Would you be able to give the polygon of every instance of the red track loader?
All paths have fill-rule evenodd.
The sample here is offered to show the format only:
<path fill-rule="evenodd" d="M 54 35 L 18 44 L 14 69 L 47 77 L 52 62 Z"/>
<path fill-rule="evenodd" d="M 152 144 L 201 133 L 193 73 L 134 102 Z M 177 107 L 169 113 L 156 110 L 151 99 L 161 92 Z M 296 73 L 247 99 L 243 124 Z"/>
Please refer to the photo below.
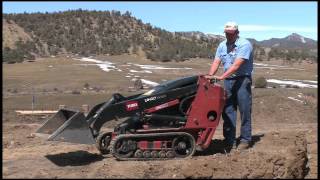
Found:
<path fill-rule="evenodd" d="M 102 154 L 110 153 L 119 160 L 146 160 L 180 158 L 184 158 L 192 156 L 196 150 L 205 150 L 210 144 L 215 131 L 218 125 L 225 102 L 225 90 L 215 81 L 209 81 L 202 75 L 197 76 L 191 76 L 169 81 L 159 85 L 147 92 L 131 96 L 125 97 L 118 93 L 114 94 L 110 100 L 94 106 L 86 116 L 82 112 L 65 109 L 60 109 L 54 116 L 49 119 L 38 129 L 36 133 L 49 134 L 48 140 L 87 144 L 95 144 Z M 101 127 L 107 122 L 123 118 L 125 119 L 121 123 L 117 124 L 111 132 L 102 132 Z"/>

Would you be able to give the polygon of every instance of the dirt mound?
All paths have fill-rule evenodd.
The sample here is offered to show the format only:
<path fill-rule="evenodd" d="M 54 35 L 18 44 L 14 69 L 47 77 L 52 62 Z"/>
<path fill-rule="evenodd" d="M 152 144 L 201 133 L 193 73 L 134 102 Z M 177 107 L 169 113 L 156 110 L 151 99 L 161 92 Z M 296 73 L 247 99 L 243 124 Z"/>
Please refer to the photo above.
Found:
<path fill-rule="evenodd" d="M 252 148 L 245 152 L 232 152 L 227 155 L 218 154 L 212 155 L 215 157 L 210 160 L 209 157 L 205 157 L 205 161 L 192 161 L 184 171 L 184 176 L 187 178 L 258 178 L 303 178 L 309 170 L 306 168 L 307 154 L 305 136 L 302 131 L 298 134 L 291 132 L 284 132 L 282 133 L 269 133 L 262 136 L 260 141 L 257 142 Z M 287 148 L 282 148 L 284 144 Z M 193 168 L 195 167 L 204 167 L 202 168 Z"/>

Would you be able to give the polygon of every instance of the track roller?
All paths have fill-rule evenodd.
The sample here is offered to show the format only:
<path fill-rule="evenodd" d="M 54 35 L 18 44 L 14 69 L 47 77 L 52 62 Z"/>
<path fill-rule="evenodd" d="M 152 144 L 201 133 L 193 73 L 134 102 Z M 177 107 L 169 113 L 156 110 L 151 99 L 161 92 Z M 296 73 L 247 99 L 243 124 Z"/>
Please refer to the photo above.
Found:
<path fill-rule="evenodd" d="M 108 154 L 109 152 L 109 146 L 111 141 L 112 133 L 110 132 L 104 132 L 102 133 L 97 137 L 96 142 L 96 146 L 98 150 L 99 150 L 101 154 Z"/>

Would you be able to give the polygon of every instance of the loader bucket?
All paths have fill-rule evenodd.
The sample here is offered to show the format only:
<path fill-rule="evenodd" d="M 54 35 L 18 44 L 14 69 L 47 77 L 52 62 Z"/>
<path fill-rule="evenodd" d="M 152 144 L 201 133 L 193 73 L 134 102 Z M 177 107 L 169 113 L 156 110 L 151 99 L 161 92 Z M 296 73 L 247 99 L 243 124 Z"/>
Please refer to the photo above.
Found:
<path fill-rule="evenodd" d="M 50 141 L 58 141 L 75 143 L 82 144 L 93 144 L 95 143 L 95 139 L 94 139 L 91 131 L 83 113 L 78 111 L 74 111 L 65 109 L 60 109 L 57 113 L 46 121 L 36 132 L 38 134 L 45 134 L 49 135 L 47 140 Z"/>

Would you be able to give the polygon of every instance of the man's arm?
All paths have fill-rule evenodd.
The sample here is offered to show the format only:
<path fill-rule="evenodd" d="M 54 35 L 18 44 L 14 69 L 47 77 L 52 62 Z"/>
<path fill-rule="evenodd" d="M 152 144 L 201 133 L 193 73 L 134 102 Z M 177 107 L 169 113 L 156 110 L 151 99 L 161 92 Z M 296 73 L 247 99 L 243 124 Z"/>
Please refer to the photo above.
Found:
<path fill-rule="evenodd" d="M 233 64 L 227 71 L 222 74 L 224 75 L 218 76 L 213 77 L 219 79 L 217 80 L 222 80 L 228 77 L 232 74 L 236 72 L 245 61 L 245 60 L 241 58 L 237 58 L 237 60 L 236 58 Z"/>
<path fill-rule="evenodd" d="M 217 71 L 221 62 L 222 61 L 218 58 L 215 58 L 212 64 L 209 72 L 208 75 L 212 75 L 211 76 L 215 74 L 216 74 Z"/>

